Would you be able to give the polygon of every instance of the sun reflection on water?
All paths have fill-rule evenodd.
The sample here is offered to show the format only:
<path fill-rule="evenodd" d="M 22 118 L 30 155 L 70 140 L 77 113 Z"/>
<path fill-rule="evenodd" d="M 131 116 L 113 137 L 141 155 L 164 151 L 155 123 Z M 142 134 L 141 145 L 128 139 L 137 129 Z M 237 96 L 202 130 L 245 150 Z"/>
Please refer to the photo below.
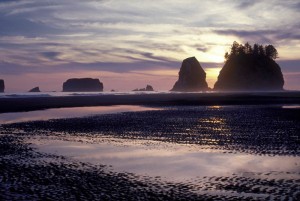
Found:
<path fill-rule="evenodd" d="M 201 135 L 202 141 L 203 142 L 209 145 L 218 145 L 222 144 L 222 142 L 226 141 L 230 141 L 231 131 L 230 127 L 227 125 L 226 120 L 225 118 L 217 117 L 210 117 L 206 118 L 199 118 L 197 127 L 199 130 L 199 135 Z M 214 106 L 210 108 L 219 109 L 220 107 L 218 106 Z M 217 138 L 212 135 L 213 134 L 218 136 Z"/>
<path fill-rule="evenodd" d="M 221 109 L 222 107 L 223 106 L 219 106 L 215 105 L 216 106 L 210 106 L 207 108 L 212 109 Z"/>

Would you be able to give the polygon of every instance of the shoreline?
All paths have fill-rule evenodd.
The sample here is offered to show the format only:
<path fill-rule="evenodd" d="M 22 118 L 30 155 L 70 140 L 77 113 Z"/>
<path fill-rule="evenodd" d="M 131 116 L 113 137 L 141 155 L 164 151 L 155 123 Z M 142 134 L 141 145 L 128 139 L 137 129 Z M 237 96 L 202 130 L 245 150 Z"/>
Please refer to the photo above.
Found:
<path fill-rule="evenodd" d="M 300 92 L 296 91 L 288 92 L 231 92 L 209 93 L 168 93 L 146 94 L 107 94 L 89 95 L 59 96 L 37 97 L 0 97 L 0 113 L 30 111 L 54 108 L 79 107 L 90 106 L 101 106 L 124 105 L 138 105 L 161 106 L 184 105 L 256 105 L 279 104 L 300 104 Z"/>
<path fill-rule="evenodd" d="M 1 124 L 0 147 L 0 179 L 0 200 L 35 200 L 48 199 L 55 200 L 59 199 L 70 200 L 78 199 L 101 200 L 238 200 L 281 200 L 299 200 L 299 164 L 300 151 L 298 142 L 299 118 L 299 108 L 293 109 L 286 109 L 280 106 L 242 106 L 222 107 L 174 106 L 161 109 L 138 112 L 131 112 L 46 120 L 30 121 L 8 124 Z M 36 116 L 28 112 L 23 112 L 23 116 Z M 37 111 L 44 114 L 48 111 Z M 7 113 L 8 117 L 15 115 Z"/>

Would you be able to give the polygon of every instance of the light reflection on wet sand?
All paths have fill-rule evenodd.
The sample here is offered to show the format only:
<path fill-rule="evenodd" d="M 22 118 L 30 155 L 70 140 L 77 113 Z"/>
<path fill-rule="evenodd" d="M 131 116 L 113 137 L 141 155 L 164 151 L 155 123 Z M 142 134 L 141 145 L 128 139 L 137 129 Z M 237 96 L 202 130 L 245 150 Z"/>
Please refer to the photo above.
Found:
<path fill-rule="evenodd" d="M 216 176 L 229 176 L 233 174 L 238 174 L 242 175 L 248 172 L 268 172 L 272 171 L 295 172 L 299 172 L 300 168 L 299 157 L 281 156 L 262 156 L 243 153 L 223 153 L 225 151 L 208 149 L 200 149 L 196 146 L 184 145 L 160 142 L 140 140 L 131 141 L 118 139 L 108 139 L 102 142 L 92 143 L 81 142 L 61 140 L 45 140 L 38 139 L 30 141 L 39 151 L 47 153 L 54 153 L 60 155 L 68 156 L 76 160 L 87 162 L 94 164 L 102 164 L 111 165 L 113 170 L 119 172 L 126 172 L 154 177 L 159 176 L 169 181 L 191 181 L 197 178 Z"/>
<path fill-rule="evenodd" d="M 26 112 L 0 113 L 0 124 L 16 123 L 19 122 L 36 121 L 53 119 L 68 118 L 79 117 L 96 115 L 105 114 L 111 114 L 123 112 L 134 112 L 139 111 L 158 110 L 158 108 L 149 107 L 132 105 L 119 105 L 115 106 L 106 106 L 84 107 L 61 108 L 34 111 Z"/>
<path fill-rule="evenodd" d="M 300 105 L 285 105 L 281 107 L 284 109 L 299 109 L 300 107 Z"/>

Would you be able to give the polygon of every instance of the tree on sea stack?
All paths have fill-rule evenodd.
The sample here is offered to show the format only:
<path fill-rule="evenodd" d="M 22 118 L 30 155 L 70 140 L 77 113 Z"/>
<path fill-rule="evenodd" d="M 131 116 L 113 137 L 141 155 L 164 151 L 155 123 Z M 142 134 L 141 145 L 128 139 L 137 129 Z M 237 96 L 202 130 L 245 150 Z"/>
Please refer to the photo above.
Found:
<path fill-rule="evenodd" d="M 279 90 L 283 90 L 284 81 L 280 66 L 275 62 L 275 59 L 278 58 L 278 53 L 276 49 L 273 45 L 267 45 L 265 46 L 257 44 L 254 44 L 253 47 L 247 43 L 243 45 L 233 41 L 233 45 L 231 47 L 231 51 L 225 53 L 225 64 L 220 73 L 217 81 L 214 86 L 214 90 L 239 91 L 255 91 L 272 90 L 274 91 Z"/>

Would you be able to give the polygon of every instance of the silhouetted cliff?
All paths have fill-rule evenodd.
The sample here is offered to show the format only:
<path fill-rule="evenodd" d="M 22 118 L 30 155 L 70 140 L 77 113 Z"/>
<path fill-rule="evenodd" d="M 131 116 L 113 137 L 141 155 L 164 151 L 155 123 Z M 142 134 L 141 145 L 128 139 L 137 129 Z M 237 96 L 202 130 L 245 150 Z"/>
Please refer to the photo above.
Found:
<path fill-rule="evenodd" d="M 73 79 L 68 79 L 67 81 L 63 83 L 63 92 L 94 92 L 103 91 L 103 83 L 100 82 L 99 79 L 85 78 L 71 78 Z"/>
<path fill-rule="evenodd" d="M 4 92 L 5 87 L 4 80 L 0 80 L 0 92 Z"/>
<path fill-rule="evenodd" d="M 245 45 L 241 45 L 235 42 L 234 41 L 230 54 L 228 53 L 225 54 L 226 61 L 224 66 L 220 72 L 218 79 L 214 86 L 214 90 L 246 91 L 249 90 L 283 90 L 284 81 L 282 73 L 279 65 L 275 61 L 278 55 L 277 50 L 273 46 L 269 45 L 264 47 L 256 44 L 252 47 L 247 43 Z"/>
<path fill-rule="evenodd" d="M 191 57 L 184 60 L 183 60 L 179 73 L 179 78 L 177 82 L 176 82 L 171 90 L 172 91 L 196 91 L 207 90 L 208 86 L 206 80 L 206 74 L 205 72 L 198 61 L 195 57 Z"/>

